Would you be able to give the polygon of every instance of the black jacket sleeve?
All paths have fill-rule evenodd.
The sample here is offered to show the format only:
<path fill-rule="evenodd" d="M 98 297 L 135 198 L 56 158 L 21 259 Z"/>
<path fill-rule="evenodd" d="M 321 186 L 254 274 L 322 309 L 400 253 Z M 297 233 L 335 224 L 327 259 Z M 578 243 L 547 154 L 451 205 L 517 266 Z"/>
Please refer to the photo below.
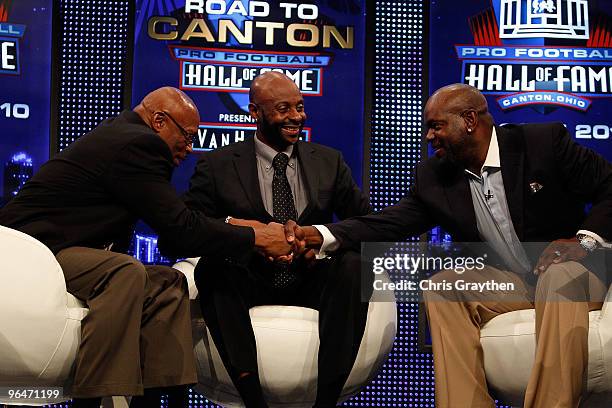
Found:
<path fill-rule="evenodd" d="M 212 166 L 210 165 L 208 155 L 203 154 L 198 161 L 195 171 L 190 180 L 189 185 L 189 190 L 181 197 L 188 208 L 199 210 L 209 216 L 218 218 L 223 216 L 222 211 L 220 211 L 216 202 L 217 193 L 214 181 L 215 177 Z"/>
<path fill-rule="evenodd" d="M 119 204 L 126 207 L 155 230 L 160 235 L 160 246 L 164 252 L 179 257 L 243 253 L 252 250 L 254 245 L 254 231 L 250 228 L 232 226 L 207 217 L 200 211 L 189 209 L 179 197 L 170 182 L 172 165 L 164 154 L 165 143 L 160 138 L 146 135 L 135 139 L 124 147 L 110 166 L 107 176 L 108 189 L 113 192 Z"/>
<path fill-rule="evenodd" d="M 339 241 L 341 250 L 348 249 L 359 250 L 361 242 L 395 242 L 402 241 L 409 237 L 423 233 L 432 228 L 435 224 L 423 202 L 419 199 L 418 190 L 418 177 L 415 170 L 415 182 L 411 187 L 410 192 L 397 203 L 373 214 L 351 218 L 338 223 L 325 225 Z"/>
<path fill-rule="evenodd" d="M 341 154 L 338 154 L 337 172 L 336 179 L 336 186 L 334 193 L 333 210 L 337 217 L 342 220 L 352 217 L 369 214 L 372 210 L 368 197 L 361 191 L 352 178 L 351 170 L 343 159 Z"/>

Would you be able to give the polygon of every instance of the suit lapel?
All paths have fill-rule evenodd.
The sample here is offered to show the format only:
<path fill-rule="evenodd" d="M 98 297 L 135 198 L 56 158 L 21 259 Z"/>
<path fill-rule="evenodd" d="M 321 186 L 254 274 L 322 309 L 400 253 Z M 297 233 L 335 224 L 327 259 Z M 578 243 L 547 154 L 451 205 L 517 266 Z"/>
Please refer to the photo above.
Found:
<path fill-rule="evenodd" d="M 524 158 L 525 154 L 523 136 L 520 132 L 514 131 L 500 127 L 496 127 L 500 154 L 500 161 L 503 183 L 509 210 L 516 234 L 520 241 L 524 239 L 524 188 L 525 184 L 524 177 Z"/>
<path fill-rule="evenodd" d="M 300 165 L 300 169 L 305 180 L 305 187 L 308 198 L 308 203 L 303 212 L 299 216 L 298 223 L 305 219 L 306 219 L 318 201 L 319 179 L 320 166 L 318 164 L 318 159 L 314 148 L 307 143 L 299 141 L 295 145 L 297 152 L 298 160 Z"/>
<path fill-rule="evenodd" d="M 444 190 L 446 197 L 448 207 L 453 218 L 463 231 L 465 241 L 480 241 L 471 193 L 468 180 L 462 169 L 457 169 L 450 173 L 446 173 L 441 176 L 443 180 Z"/>
<path fill-rule="evenodd" d="M 251 138 L 241 145 L 234 153 L 233 161 L 237 176 L 248 200 L 255 214 L 261 219 L 271 219 L 270 215 L 265 209 L 262 199 L 262 195 L 259 186 L 257 163 L 255 153 L 255 148 L 254 139 Z"/>

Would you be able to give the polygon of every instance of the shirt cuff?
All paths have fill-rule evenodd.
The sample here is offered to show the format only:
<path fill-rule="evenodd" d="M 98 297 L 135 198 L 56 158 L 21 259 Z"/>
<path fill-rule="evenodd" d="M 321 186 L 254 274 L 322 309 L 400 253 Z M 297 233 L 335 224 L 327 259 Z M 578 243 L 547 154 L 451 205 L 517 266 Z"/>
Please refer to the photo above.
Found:
<path fill-rule="evenodd" d="M 612 243 L 605 240 L 599 235 L 598 234 L 591 231 L 585 230 L 579 230 L 576 234 L 576 235 L 581 234 L 583 234 L 591 237 L 597 241 L 603 248 L 612 248 Z"/>
<path fill-rule="evenodd" d="M 340 244 L 336 238 L 329 230 L 326 226 L 322 225 L 313 225 L 314 228 L 317 229 L 322 236 L 323 242 L 319 250 L 315 250 L 316 259 L 322 259 L 326 257 L 328 252 L 333 252 L 339 248 Z"/>

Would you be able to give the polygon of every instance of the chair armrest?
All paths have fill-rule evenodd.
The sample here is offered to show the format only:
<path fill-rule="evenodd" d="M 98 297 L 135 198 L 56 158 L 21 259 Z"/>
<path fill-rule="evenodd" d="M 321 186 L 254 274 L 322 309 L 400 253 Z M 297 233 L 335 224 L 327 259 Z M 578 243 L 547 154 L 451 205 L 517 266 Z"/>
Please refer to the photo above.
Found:
<path fill-rule="evenodd" d="M 609 288 L 602 307 L 600 317 L 601 322 L 609 322 L 608 327 L 612 327 L 612 284 Z"/>
<path fill-rule="evenodd" d="M 173 268 L 183 273 L 186 277 L 188 283 L 189 295 L 189 299 L 193 300 L 197 298 L 198 292 L 195 282 L 194 273 L 195 268 L 200 258 L 198 257 L 196 258 L 187 258 L 180 261 L 173 265 Z"/>
<path fill-rule="evenodd" d="M 55 352 L 58 344 L 62 338 L 69 314 L 67 303 L 68 296 L 63 272 L 54 255 L 45 245 L 24 233 L 0 226 L 0 302 L 0 374 L 4 369 L 11 371 L 13 376 L 38 376 Z"/>
<path fill-rule="evenodd" d="M 19 231 L 0 226 L 0 269 L 2 273 L 0 277 L 0 303 L 3 317 L 7 313 L 16 312 L 22 316 L 38 316 L 38 314 L 48 315 L 59 310 L 63 315 L 67 306 L 67 292 L 65 280 L 62 270 L 53 253 L 43 244 L 32 237 Z"/>

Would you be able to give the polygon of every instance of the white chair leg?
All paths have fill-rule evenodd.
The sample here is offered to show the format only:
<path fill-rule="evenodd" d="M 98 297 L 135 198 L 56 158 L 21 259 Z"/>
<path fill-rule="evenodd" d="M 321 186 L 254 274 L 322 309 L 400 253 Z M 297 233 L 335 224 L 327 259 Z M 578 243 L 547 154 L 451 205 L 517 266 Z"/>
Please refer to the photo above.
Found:
<path fill-rule="evenodd" d="M 115 396 L 111 397 L 106 397 L 102 399 L 102 403 L 101 407 L 104 408 L 129 408 L 129 404 L 128 397 L 122 396 Z"/>

